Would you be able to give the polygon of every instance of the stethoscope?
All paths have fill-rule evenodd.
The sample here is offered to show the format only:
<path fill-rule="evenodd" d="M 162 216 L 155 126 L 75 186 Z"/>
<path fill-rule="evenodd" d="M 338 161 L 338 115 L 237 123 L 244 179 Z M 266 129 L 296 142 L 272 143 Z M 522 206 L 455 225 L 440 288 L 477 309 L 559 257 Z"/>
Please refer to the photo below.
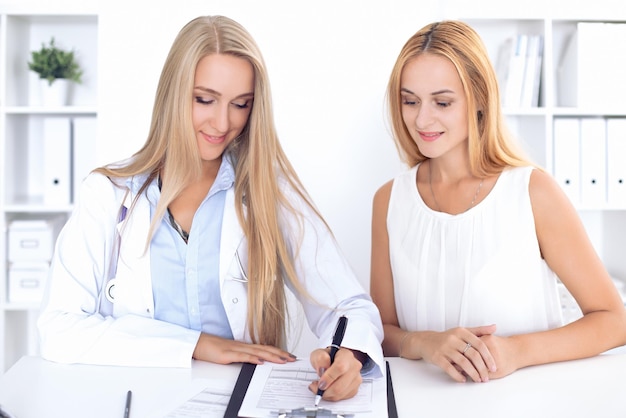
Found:
<path fill-rule="evenodd" d="M 235 253 L 235 259 L 237 263 L 237 266 L 241 276 L 237 277 L 231 274 L 230 277 L 231 280 L 242 283 L 248 283 L 248 277 L 240 257 L 238 248 Z M 113 278 L 114 279 L 109 280 L 105 287 L 104 294 L 106 298 L 109 302 L 114 303 L 115 301 L 115 288 L 117 279 Z"/>
<path fill-rule="evenodd" d="M 241 274 L 241 278 L 239 278 L 232 276 L 231 277 L 232 280 L 243 283 L 247 283 L 248 281 L 248 277 L 246 273 L 240 258 L 239 254 L 239 250 L 237 248 L 235 255 L 235 256 L 239 270 Z"/>

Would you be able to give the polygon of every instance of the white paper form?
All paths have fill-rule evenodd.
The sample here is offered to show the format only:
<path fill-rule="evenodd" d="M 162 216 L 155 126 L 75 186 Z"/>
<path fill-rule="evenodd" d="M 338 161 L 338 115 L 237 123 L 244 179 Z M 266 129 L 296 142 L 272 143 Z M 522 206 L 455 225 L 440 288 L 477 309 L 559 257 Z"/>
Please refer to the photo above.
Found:
<path fill-rule="evenodd" d="M 257 365 L 239 412 L 240 416 L 255 418 L 265 418 L 276 417 L 278 410 L 293 410 L 305 407 L 313 407 L 315 395 L 308 389 L 309 384 L 318 379 L 317 374 L 310 364 L 308 360 L 298 360 L 290 363 L 278 364 L 266 363 L 262 365 Z M 336 402 L 321 401 L 319 407 L 329 409 L 334 412 L 354 413 L 356 417 L 366 417 L 379 418 L 387 416 L 386 378 L 382 377 L 375 379 L 364 378 L 356 396 L 350 399 Z"/>
<path fill-rule="evenodd" d="M 232 392 L 232 385 L 225 385 L 215 382 L 209 382 L 204 389 L 164 417 L 165 418 L 223 418 Z"/>

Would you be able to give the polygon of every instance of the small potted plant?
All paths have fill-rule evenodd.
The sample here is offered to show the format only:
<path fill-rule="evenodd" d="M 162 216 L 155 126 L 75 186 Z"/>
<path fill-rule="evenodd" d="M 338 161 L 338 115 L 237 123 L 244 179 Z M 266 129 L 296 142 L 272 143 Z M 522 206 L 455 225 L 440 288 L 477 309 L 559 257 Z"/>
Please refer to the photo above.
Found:
<path fill-rule="evenodd" d="M 68 101 L 70 82 L 81 83 L 83 72 L 75 57 L 74 51 L 67 51 L 57 47 L 53 36 L 48 44 L 43 43 L 40 50 L 31 52 L 31 61 L 28 62 L 29 69 L 37 73 L 39 77 L 42 91 L 42 98 L 43 104 L 62 105 L 66 105 Z M 49 90 L 57 90 L 52 92 Z"/>

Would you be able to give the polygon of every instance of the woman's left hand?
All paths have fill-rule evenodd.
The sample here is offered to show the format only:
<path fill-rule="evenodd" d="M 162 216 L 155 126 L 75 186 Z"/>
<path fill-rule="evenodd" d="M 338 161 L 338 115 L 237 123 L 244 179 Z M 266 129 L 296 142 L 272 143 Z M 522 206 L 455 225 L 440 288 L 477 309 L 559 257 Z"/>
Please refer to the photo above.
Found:
<path fill-rule="evenodd" d="M 318 388 L 324 390 L 323 400 L 336 401 L 350 398 L 356 395 L 362 380 L 360 372 L 362 365 L 351 350 L 346 348 L 341 348 L 337 351 L 332 366 L 330 360 L 329 349 L 317 349 L 312 352 L 310 358 L 311 363 L 314 369 L 318 372 L 319 380 L 310 384 L 309 388 L 313 393 L 317 393 Z"/>
<path fill-rule="evenodd" d="M 497 370 L 494 372 L 489 372 L 490 379 L 497 379 L 509 375 L 518 369 L 518 355 L 516 352 L 515 337 L 503 337 L 492 335 L 483 335 L 479 337 L 484 344 L 485 344 L 492 355 L 497 365 Z"/>

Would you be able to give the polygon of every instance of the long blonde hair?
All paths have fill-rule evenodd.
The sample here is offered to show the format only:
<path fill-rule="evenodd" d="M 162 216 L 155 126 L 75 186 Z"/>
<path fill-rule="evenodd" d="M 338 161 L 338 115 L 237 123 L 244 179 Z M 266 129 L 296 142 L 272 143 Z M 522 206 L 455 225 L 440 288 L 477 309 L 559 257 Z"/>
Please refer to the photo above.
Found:
<path fill-rule="evenodd" d="M 289 280 L 296 290 L 305 293 L 297 279 L 293 259 L 279 225 L 279 212 L 283 209 L 291 212 L 301 221 L 301 217 L 287 199 L 279 186 L 280 178 L 305 201 L 320 218 L 280 145 L 274 123 L 269 80 L 260 50 L 251 36 L 239 23 L 222 16 L 197 17 L 184 26 L 176 38 L 166 59 L 157 89 L 149 135 L 143 147 L 127 162 L 121 166 L 107 165 L 96 170 L 110 177 L 125 177 L 149 173 L 135 200 L 159 174 L 164 180 L 147 241 L 148 246 L 156 226 L 166 212 L 169 205 L 185 187 L 200 177 L 201 162 L 193 129 L 191 112 L 194 77 L 197 63 L 208 54 L 228 54 L 248 60 L 254 69 L 254 99 L 248 122 L 228 151 L 233 157 L 236 175 L 235 186 L 235 205 L 238 218 L 248 241 L 248 331 L 252 341 L 285 348 L 287 315 L 283 280 Z"/>
<path fill-rule="evenodd" d="M 402 160 L 411 167 L 426 159 L 411 136 L 402 118 L 401 87 L 401 77 L 403 69 L 409 61 L 424 53 L 434 54 L 449 59 L 456 68 L 460 77 L 468 103 L 468 141 L 470 168 L 474 175 L 483 177 L 500 173 L 506 166 L 523 166 L 532 164 L 518 147 L 505 125 L 500 104 L 500 95 L 496 75 L 485 47 L 478 34 L 467 24 L 457 21 L 443 21 L 429 24 L 412 36 L 404 45 L 395 63 L 388 84 L 387 93 L 389 112 L 394 139 Z"/>

